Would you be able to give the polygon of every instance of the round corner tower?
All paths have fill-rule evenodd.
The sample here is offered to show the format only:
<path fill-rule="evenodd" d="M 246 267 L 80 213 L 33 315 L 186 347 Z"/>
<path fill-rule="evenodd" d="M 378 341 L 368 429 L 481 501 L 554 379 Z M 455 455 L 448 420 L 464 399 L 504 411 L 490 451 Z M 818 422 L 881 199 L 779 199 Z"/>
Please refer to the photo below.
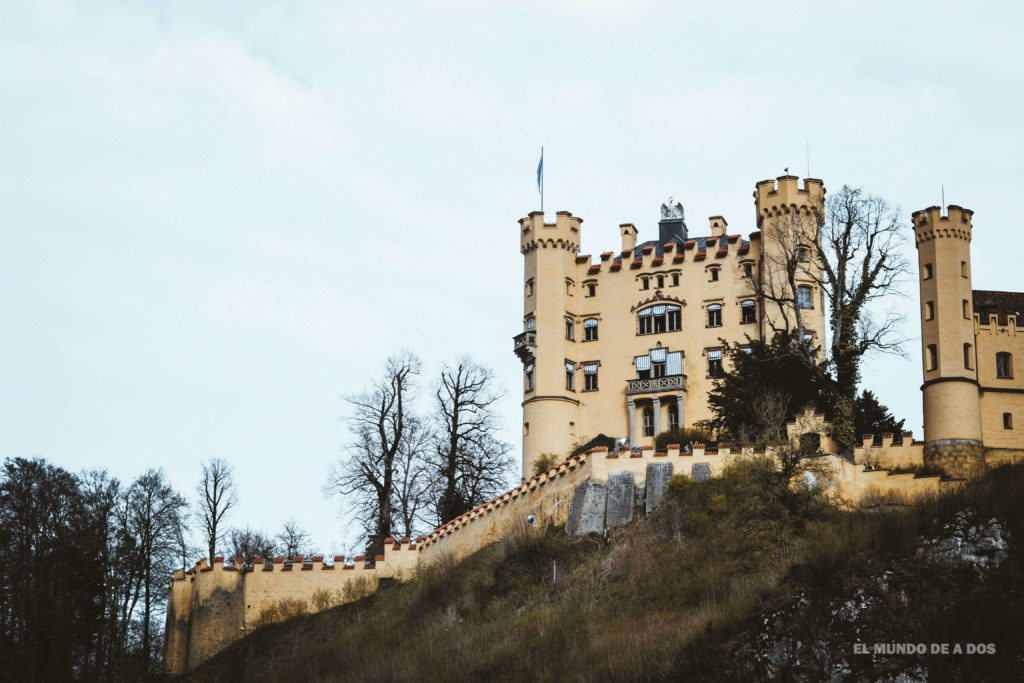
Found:
<path fill-rule="evenodd" d="M 576 259 L 580 246 L 582 219 L 566 211 L 558 211 L 555 223 L 544 223 L 544 212 L 533 212 L 519 221 L 521 252 L 524 256 L 524 308 L 523 331 L 513 339 L 515 351 L 524 365 L 522 474 L 524 478 L 529 478 L 533 461 L 544 451 L 564 455 L 578 437 L 579 402 L 567 388 L 567 361 L 575 359 L 576 333 L 566 319 L 574 317 L 577 307 Z"/>
<path fill-rule="evenodd" d="M 943 217 L 940 207 L 933 206 L 912 214 L 919 265 L 922 326 L 923 381 L 922 385 L 925 447 L 924 460 L 926 465 L 939 468 L 953 476 L 972 477 L 984 470 L 984 464 L 975 329 L 971 305 L 972 297 L 970 246 L 972 235 L 972 211 L 951 204 Z"/>

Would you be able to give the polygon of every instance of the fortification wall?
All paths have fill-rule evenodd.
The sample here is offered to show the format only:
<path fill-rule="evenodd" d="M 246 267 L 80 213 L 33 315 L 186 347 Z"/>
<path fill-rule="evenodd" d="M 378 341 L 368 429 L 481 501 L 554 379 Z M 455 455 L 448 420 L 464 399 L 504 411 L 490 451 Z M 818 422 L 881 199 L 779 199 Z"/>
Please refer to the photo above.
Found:
<path fill-rule="evenodd" d="M 914 440 L 912 432 L 904 432 L 897 437 L 891 433 L 883 433 L 877 442 L 873 434 L 863 434 L 861 445 L 854 449 L 854 462 L 867 464 L 875 468 L 900 470 L 920 468 L 924 465 L 924 442 Z"/>
<path fill-rule="evenodd" d="M 320 593 L 324 601 L 320 606 L 342 604 L 376 590 L 380 579 L 404 580 L 410 577 L 418 561 L 417 546 L 408 539 L 387 539 L 384 553 L 371 561 L 358 555 L 351 564 L 342 556 L 335 556 L 332 564 L 320 556 L 307 559 L 299 556 L 286 563 L 285 558 L 258 559 L 251 565 L 244 565 L 241 557 L 228 564 L 219 556 L 209 565 L 205 558 L 187 571 L 180 569 L 175 572 L 170 583 L 165 650 L 165 668 L 170 673 L 180 673 L 194 668 L 258 625 L 263 618 L 286 600 L 310 612 L 317 609 L 312 597 Z"/>
<path fill-rule="evenodd" d="M 530 528 L 529 516 L 533 516 L 538 531 L 567 521 L 578 490 L 581 498 L 577 508 L 593 507 L 580 531 L 599 530 L 630 521 L 636 512 L 649 512 L 660 500 L 671 474 L 683 474 L 699 479 L 720 473 L 732 458 L 753 454 L 753 448 L 734 449 L 724 443 L 709 447 L 699 443 L 687 450 L 675 444 L 660 452 L 649 446 L 612 452 L 600 447 L 575 456 L 415 541 L 387 539 L 384 554 L 370 560 L 359 555 L 351 564 L 338 555 L 331 564 L 322 558 L 260 561 L 246 567 L 238 557 L 233 565 L 218 557 L 208 566 L 205 559 L 188 571 L 178 570 L 171 581 L 165 661 L 168 673 L 179 673 L 192 669 L 255 627 L 264 613 L 285 600 L 301 601 L 310 610 L 350 601 L 376 589 L 381 579 L 407 580 L 419 567 L 449 557 L 458 560 L 507 535 Z M 887 436 L 881 446 L 863 445 L 856 463 L 831 454 L 823 456 L 832 470 L 833 496 L 847 503 L 907 502 L 942 492 L 957 482 L 941 481 L 939 477 L 890 472 L 880 468 L 883 462 L 898 467 L 921 462 L 921 446 L 905 436 L 902 444 Z M 318 592 L 327 599 L 325 604 L 314 604 L 312 599 Z"/>

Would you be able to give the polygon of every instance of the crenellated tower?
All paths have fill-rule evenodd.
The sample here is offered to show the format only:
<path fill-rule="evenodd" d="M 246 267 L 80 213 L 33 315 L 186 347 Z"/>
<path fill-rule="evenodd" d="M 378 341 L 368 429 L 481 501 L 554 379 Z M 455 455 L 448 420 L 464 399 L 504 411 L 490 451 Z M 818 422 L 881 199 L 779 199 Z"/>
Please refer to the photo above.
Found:
<path fill-rule="evenodd" d="M 566 211 L 558 211 L 554 223 L 545 223 L 543 212 L 533 212 L 519 221 L 521 252 L 524 257 L 524 305 L 523 332 L 514 338 L 515 351 L 524 364 L 523 437 L 523 476 L 528 479 L 533 459 L 540 453 L 550 451 L 564 456 L 578 437 L 579 401 L 570 383 L 583 382 L 582 376 L 577 377 L 575 365 L 569 372 L 566 365 L 575 362 L 577 344 L 584 332 L 575 325 L 581 286 L 577 279 L 576 259 L 580 248 L 582 219 Z"/>
<path fill-rule="evenodd" d="M 763 247 L 760 266 L 760 289 L 775 298 L 795 300 L 800 311 L 805 337 L 811 339 L 815 348 L 823 346 L 825 335 L 824 298 L 819 284 L 821 280 L 815 256 L 815 243 L 820 243 L 820 227 L 824 209 L 825 188 L 821 179 L 805 178 L 801 188 L 797 176 L 785 175 L 772 180 L 764 180 L 757 183 L 754 193 L 757 226 L 761 233 Z M 786 307 L 766 301 L 764 305 L 765 323 L 763 333 L 766 340 L 771 338 L 773 329 L 796 329 L 791 311 Z M 792 291 L 793 284 L 788 281 L 787 273 L 790 263 L 796 266 L 795 284 L 798 291 Z M 789 318 L 789 325 L 783 323 L 783 315 Z"/>
<path fill-rule="evenodd" d="M 972 236 L 972 211 L 951 204 L 945 216 L 937 205 L 913 213 L 912 217 L 918 254 L 922 325 L 924 439 L 925 443 L 925 464 L 938 467 L 955 476 L 974 476 L 984 469 L 984 462 L 977 355 L 972 299 L 970 244 Z"/>

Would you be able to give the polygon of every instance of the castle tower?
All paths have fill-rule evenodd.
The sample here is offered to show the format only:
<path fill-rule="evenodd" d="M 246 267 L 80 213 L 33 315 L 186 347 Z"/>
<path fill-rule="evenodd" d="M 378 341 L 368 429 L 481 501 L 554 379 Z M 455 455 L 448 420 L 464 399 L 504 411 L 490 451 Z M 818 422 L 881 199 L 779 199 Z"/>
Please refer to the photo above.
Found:
<path fill-rule="evenodd" d="M 819 223 L 824 211 L 825 188 L 821 179 L 805 178 L 801 189 L 797 176 L 785 175 L 772 180 L 764 180 L 757 183 L 754 193 L 757 225 L 763 242 L 762 261 L 759 268 L 760 288 L 767 295 L 785 299 L 795 299 L 800 310 L 805 336 L 816 347 L 823 347 L 825 326 L 823 293 L 818 285 L 821 279 L 814 256 L 814 242 L 820 240 Z M 795 329 L 795 321 L 791 319 L 788 325 L 782 322 L 784 316 L 793 317 L 788 307 L 765 301 L 763 334 L 765 339 L 771 339 L 773 329 Z M 786 278 L 788 264 L 796 261 L 796 292 Z"/>
<path fill-rule="evenodd" d="M 919 262 L 920 292 L 922 310 L 923 394 L 925 464 L 938 467 L 955 476 L 974 476 L 984 469 L 975 329 L 973 317 L 970 248 L 973 212 L 951 204 L 945 217 L 937 205 L 913 213 L 912 217 Z"/>
<path fill-rule="evenodd" d="M 576 258 L 580 247 L 582 219 L 566 211 L 558 211 L 555 223 L 544 223 L 544 212 L 533 212 L 520 221 L 521 252 L 524 256 L 524 311 L 523 332 L 514 338 L 515 351 L 524 364 L 523 435 L 523 477 L 529 477 L 533 459 L 542 452 L 550 451 L 564 457 L 579 435 L 579 402 L 574 392 L 567 390 L 568 383 L 583 383 L 583 370 L 574 366 L 577 344 L 584 332 L 576 322 L 581 283 L 577 282 Z"/>

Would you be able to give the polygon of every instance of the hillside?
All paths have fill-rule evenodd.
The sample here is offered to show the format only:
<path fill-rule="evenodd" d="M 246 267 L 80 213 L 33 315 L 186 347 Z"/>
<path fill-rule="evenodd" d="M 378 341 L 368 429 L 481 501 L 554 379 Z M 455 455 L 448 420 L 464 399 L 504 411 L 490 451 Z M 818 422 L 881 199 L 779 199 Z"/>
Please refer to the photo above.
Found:
<path fill-rule="evenodd" d="M 698 484 L 677 476 L 663 505 L 649 517 L 617 531 L 610 540 L 569 537 L 556 528 L 543 535 L 522 534 L 481 550 L 457 565 L 436 565 L 411 582 L 391 586 L 358 602 L 261 628 L 213 658 L 186 678 L 191 681 L 580 680 L 606 679 L 871 681 L 1016 680 L 1024 657 L 1024 570 L 1017 542 L 1024 533 L 1024 467 L 1005 467 L 943 499 L 911 507 L 842 513 L 810 493 L 786 488 L 770 462 L 756 459 L 730 466 L 722 477 Z M 857 654 L 855 644 L 949 643 L 950 654 Z M 990 644 L 995 654 L 952 654 L 954 648 Z"/>

